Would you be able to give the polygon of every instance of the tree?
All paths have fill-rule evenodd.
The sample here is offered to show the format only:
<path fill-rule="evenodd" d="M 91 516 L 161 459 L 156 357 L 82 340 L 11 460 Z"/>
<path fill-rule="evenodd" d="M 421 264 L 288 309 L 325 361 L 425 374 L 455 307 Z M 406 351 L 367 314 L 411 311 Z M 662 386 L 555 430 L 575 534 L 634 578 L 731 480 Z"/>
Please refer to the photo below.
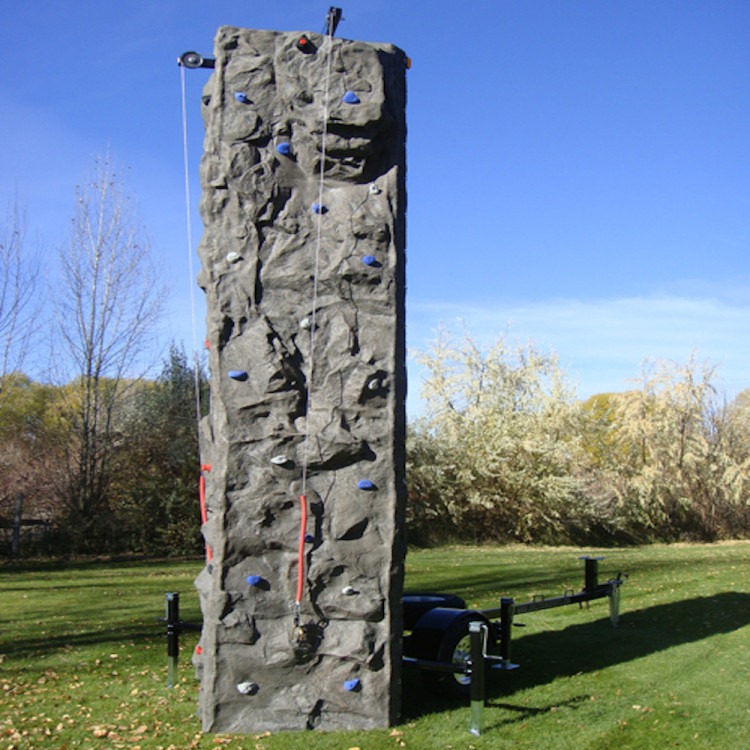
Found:
<path fill-rule="evenodd" d="M 746 435 L 747 426 L 740 399 L 732 409 L 726 407 L 715 385 L 715 369 L 708 363 L 691 359 L 686 364 L 663 360 L 647 363 L 642 374 L 641 386 L 612 400 L 606 441 L 597 443 L 600 453 L 595 470 L 602 486 L 607 484 L 619 508 L 614 512 L 641 538 L 666 540 L 687 539 L 710 540 L 732 536 L 747 530 L 750 495 L 750 453 Z"/>
<path fill-rule="evenodd" d="M 578 452 L 578 410 L 573 393 L 553 356 L 541 353 L 531 344 L 512 347 L 502 338 L 485 354 L 468 335 L 459 345 L 443 332 L 420 360 L 428 371 L 423 390 L 428 412 L 411 434 L 409 460 L 410 513 L 413 519 L 438 515 L 444 522 L 449 519 L 459 537 L 469 538 L 561 541 L 567 538 L 566 528 L 580 510 L 579 484 L 574 471 Z"/>
<path fill-rule="evenodd" d="M 17 201 L 8 212 L 5 224 L 0 230 L 0 377 L 21 369 L 26 358 L 39 307 L 36 297 L 38 291 L 39 267 L 36 257 L 27 250 L 25 239 L 25 218 Z"/>
<path fill-rule="evenodd" d="M 54 499 L 54 485 L 59 476 L 59 446 L 63 444 L 57 413 L 56 389 L 52 386 L 35 383 L 23 374 L 13 373 L 0 378 L 0 446 L 0 526 L 12 530 L 10 547 L 13 555 L 19 554 L 22 526 L 30 526 L 34 529 L 48 531 L 58 519 Z"/>
<path fill-rule="evenodd" d="M 150 249 L 136 223 L 132 199 L 125 193 L 121 179 L 109 158 L 96 161 L 93 179 L 76 189 L 77 202 L 69 244 L 60 253 L 62 282 L 56 290 L 56 322 L 61 350 L 57 359 L 70 383 L 67 405 L 72 427 L 72 439 L 67 451 L 67 479 L 65 491 L 69 511 L 75 519 L 76 545 L 84 548 L 95 538 L 94 529 L 105 520 L 111 473 L 111 460 L 118 435 L 117 416 L 128 390 L 148 366 L 148 348 L 153 327 L 159 316 L 163 294 L 155 282 L 150 259 Z"/>
<path fill-rule="evenodd" d="M 198 495 L 198 481 L 200 469 L 195 386 L 199 388 L 202 414 L 208 411 L 208 389 L 205 374 L 200 366 L 191 367 L 183 350 L 172 345 L 156 382 L 145 384 L 133 397 L 125 430 L 130 440 L 118 452 L 115 485 L 112 489 L 114 513 L 128 550 L 161 554 L 194 554 L 202 549 Z"/>

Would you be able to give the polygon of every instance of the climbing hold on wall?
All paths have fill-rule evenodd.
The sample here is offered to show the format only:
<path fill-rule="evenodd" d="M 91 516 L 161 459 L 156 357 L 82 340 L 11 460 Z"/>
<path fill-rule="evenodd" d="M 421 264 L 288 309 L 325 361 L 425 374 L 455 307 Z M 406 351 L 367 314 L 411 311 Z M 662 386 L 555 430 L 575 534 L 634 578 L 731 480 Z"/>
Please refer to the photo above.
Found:
<path fill-rule="evenodd" d="M 348 104 L 359 104 L 360 100 L 358 96 L 352 91 L 347 91 L 343 97 L 343 101 Z"/>
<path fill-rule="evenodd" d="M 285 156 L 289 156 L 291 152 L 291 144 L 288 142 L 281 142 L 276 145 L 276 151 L 280 154 Z"/>
<path fill-rule="evenodd" d="M 264 582 L 263 577 L 258 575 L 250 575 L 246 577 L 246 581 L 250 586 L 257 587 L 261 586 Z"/>
<path fill-rule="evenodd" d="M 201 645 L 199 643 L 195 648 L 195 654 L 199 656 L 203 654 L 203 649 Z"/>
<path fill-rule="evenodd" d="M 312 322 L 310 318 L 306 317 L 301 320 L 299 324 L 302 329 L 308 330 L 312 327 Z"/>
<path fill-rule="evenodd" d="M 375 183 L 371 183 L 369 187 L 369 191 L 371 195 L 379 195 L 382 191 L 380 187 Z"/>
<path fill-rule="evenodd" d="M 344 682 L 343 686 L 345 690 L 351 692 L 358 691 L 361 687 L 361 680 L 358 678 L 352 678 Z"/>
<path fill-rule="evenodd" d="M 312 211 L 317 214 L 321 215 L 327 213 L 328 209 L 325 205 L 315 202 L 312 206 Z"/>
<path fill-rule="evenodd" d="M 345 586 L 342 590 L 341 593 L 346 596 L 352 596 L 357 594 L 358 592 L 353 586 L 347 585 L 349 586 Z"/>
<path fill-rule="evenodd" d="M 236 688 L 238 692 L 244 695 L 254 695 L 258 692 L 260 688 L 258 684 L 250 681 L 246 681 L 237 684 Z"/>
<path fill-rule="evenodd" d="M 308 543 L 314 543 L 315 541 L 315 537 L 311 534 L 306 534 L 305 537 L 305 542 Z"/>
<path fill-rule="evenodd" d="M 361 490 L 367 491 L 371 491 L 376 488 L 375 484 L 369 479 L 363 479 L 358 482 L 357 486 Z"/>
<path fill-rule="evenodd" d="M 237 262 L 241 259 L 241 255 L 235 251 L 230 251 L 225 257 L 226 261 L 233 264 Z"/>
<path fill-rule="evenodd" d="M 379 265 L 376 257 L 372 255 L 366 255 L 362 257 L 362 262 L 366 265 L 371 267 L 375 267 Z"/>
<path fill-rule="evenodd" d="M 406 57 L 406 67 L 407 69 L 411 69 L 412 65 L 412 60 L 410 57 Z"/>
<path fill-rule="evenodd" d="M 316 52 L 316 47 L 312 42 L 307 36 L 303 34 L 298 39 L 296 43 L 296 47 L 302 52 L 306 54 L 310 54 Z"/>
<path fill-rule="evenodd" d="M 279 455 L 275 456 L 270 459 L 271 463 L 280 466 L 286 465 L 291 463 L 290 459 L 284 454 Z"/>
<path fill-rule="evenodd" d="M 378 378 L 372 378 L 367 384 L 367 388 L 371 391 L 376 391 L 381 389 L 382 385 L 382 381 Z"/>
<path fill-rule="evenodd" d="M 243 382 L 248 379 L 248 373 L 243 370 L 228 370 L 227 375 L 232 379 Z"/>
<path fill-rule="evenodd" d="M 239 102 L 245 104 L 249 104 L 252 102 L 247 95 L 243 92 L 234 92 L 234 98 Z"/>

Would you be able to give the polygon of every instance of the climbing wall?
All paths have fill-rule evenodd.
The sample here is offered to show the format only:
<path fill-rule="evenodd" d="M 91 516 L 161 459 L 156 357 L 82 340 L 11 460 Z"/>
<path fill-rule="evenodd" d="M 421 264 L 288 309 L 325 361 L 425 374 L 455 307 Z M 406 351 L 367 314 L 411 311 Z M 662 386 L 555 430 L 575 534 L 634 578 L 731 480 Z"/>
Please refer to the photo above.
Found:
<path fill-rule="evenodd" d="M 211 412 L 201 427 L 207 519 L 203 527 L 209 559 L 197 581 L 204 617 L 203 633 L 194 660 L 201 675 L 200 714 L 205 731 L 230 732 L 384 727 L 393 722 L 398 707 L 403 559 L 405 349 L 404 345 L 405 135 L 405 55 L 394 46 L 362 43 L 313 34 L 283 33 L 222 27 L 215 40 L 215 69 L 202 96 L 206 136 L 202 168 L 204 236 L 200 248 L 202 269 L 199 281 L 207 296 L 207 333 L 211 378 Z"/>

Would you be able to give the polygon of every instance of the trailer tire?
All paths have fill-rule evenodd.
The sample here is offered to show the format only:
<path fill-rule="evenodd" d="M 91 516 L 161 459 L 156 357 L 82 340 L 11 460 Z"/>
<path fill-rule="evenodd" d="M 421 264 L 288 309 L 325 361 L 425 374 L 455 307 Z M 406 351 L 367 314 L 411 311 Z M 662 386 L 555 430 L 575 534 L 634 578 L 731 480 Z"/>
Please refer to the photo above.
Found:
<path fill-rule="evenodd" d="M 488 620 L 481 612 L 470 610 L 461 610 L 437 607 L 427 612 L 416 625 L 410 635 L 404 639 L 404 654 L 409 657 L 422 660 L 456 664 L 464 666 L 470 655 L 470 647 L 469 624 L 478 621 L 490 624 Z M 423 676 L 430 686 L 452 697 L 466 697 L 470 690 L 470 679 L 464 674 L 448 674 L 424 669 Z M 490 627 L 488 635 L 488 651 L 495 646 L 494 628 Z"/>
<path fill-rule="evenodd" d="M 488 623 L 486 618 L 474 612 L 467 612 L 465 617 L 456 620 L 445 633 L 438 649 L 437 660 L 464 666 L 469 661 L 471 649 L 470 636 L 470 623 L 478 621 Z M 470 694 L 471 677 L 463 673 L 443 674 L 439 676 L 439 687 L 443 692 L 455 697 L 466 697 Z M 488 633 L 488 650 L 494 646 L 493 630 L 490 626 Z"/>
<path fill-rule="evenodd" d="M 442 608 L 466 610 L 466 602 L 456 595 L 418 592 L 404 594 L 402 600 L 403 608 L 404 630 L 413 630 L 423 615 L 436 608 Z"/>

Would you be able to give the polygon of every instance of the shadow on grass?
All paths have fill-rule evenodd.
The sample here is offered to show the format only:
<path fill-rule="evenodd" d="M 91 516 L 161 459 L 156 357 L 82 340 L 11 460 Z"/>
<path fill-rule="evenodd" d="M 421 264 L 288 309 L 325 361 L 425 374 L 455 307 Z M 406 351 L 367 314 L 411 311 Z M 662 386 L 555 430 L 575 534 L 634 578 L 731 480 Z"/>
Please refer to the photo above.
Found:
<path fill-rule="evenodd" d="M 522 632 L 515 631 L 511 659 L 521 666 L 513 671 L 489 671 L 487 690 L 488 706 L 510 710 L 513 715 L 504 717 L 495 726 L 526 720 L 533 715 L 553 710 L 555 706 L 531 707 L 512 704 L 506 700 L 514 693 L 548 683 L 558 678 L 593 672 L 644 657 L 673 647 L 695 642 L 720 634 L 732 632 L 750 624 L 750 593 L 727 592 L 708 597 L 700 597 L 623 613 L 618 628 L 612 628 L 607 618 L 584 622 L 559 630 L 552 630 L 523 636 Z M 403 721 L 468 704 L 468 700 L 445 698 L 438 690 L 425 689 L 423 680 L 430 680 L 431 674 L 405 669 Z M 517 617 L 517 621 L 531 626 L 535 613 Z M 571 704 L 577 704 L 589 697 L 571 698 Z"/>

